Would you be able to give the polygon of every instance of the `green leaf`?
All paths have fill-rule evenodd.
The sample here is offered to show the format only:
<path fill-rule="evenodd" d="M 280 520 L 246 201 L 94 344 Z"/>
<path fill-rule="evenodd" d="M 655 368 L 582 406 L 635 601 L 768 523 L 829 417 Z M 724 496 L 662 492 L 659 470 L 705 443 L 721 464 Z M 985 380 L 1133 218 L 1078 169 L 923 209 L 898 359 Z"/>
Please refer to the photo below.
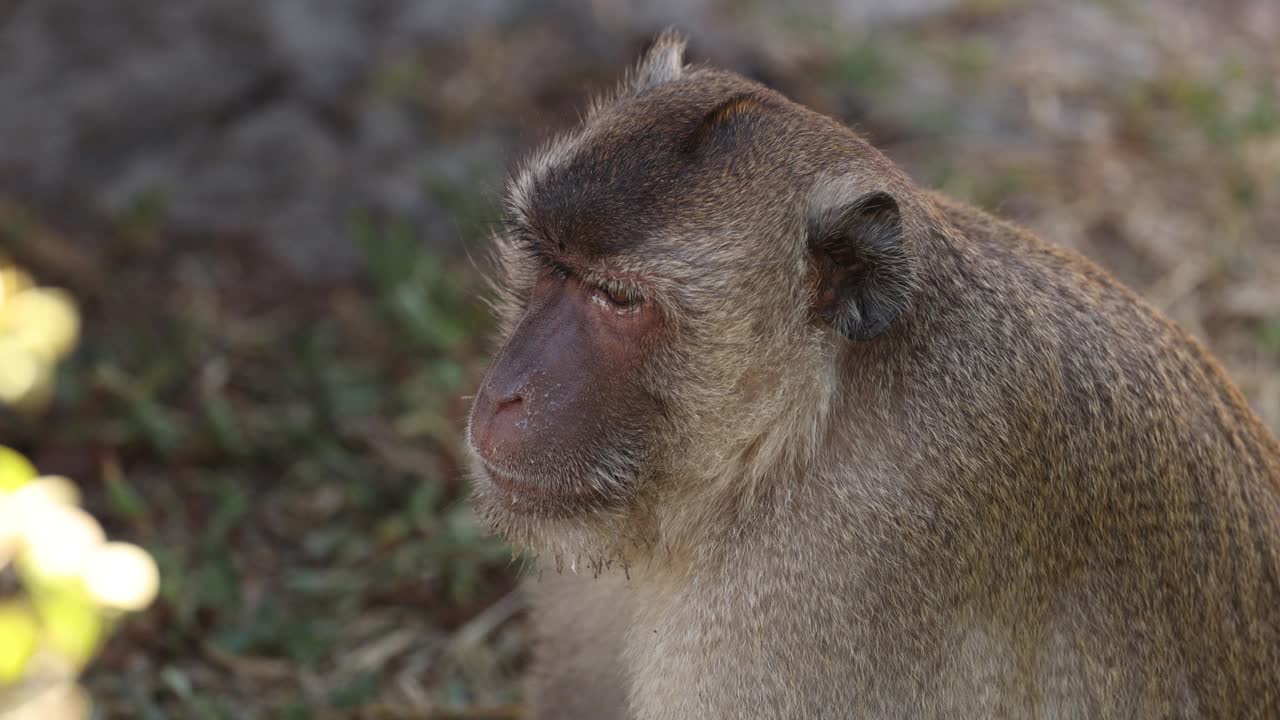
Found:
<path fill-rule="evenodd" d="M 109 505 L 113 513 L 129 519 L 137 519 L 145 516 L 147 509 L 146 502 L 137 490 L 128 480 L 118 462 L 113 459 L 104 464 L 103 471 L 103 477 L 107 493 Z"/>

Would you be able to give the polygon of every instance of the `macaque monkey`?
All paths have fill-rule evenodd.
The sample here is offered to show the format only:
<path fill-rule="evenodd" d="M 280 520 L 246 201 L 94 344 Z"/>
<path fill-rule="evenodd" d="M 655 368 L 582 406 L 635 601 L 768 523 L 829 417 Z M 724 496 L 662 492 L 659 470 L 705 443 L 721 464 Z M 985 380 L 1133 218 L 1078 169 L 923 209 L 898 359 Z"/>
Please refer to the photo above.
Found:
<path fill-rule="evenodd" d="M 495 282 L 502 345 L 473 403 L 467 434 L 479 517 L 541 566 L 531 583 L 536 641 L 530 703 L 533 718 L 672 720 L 779 718 L 1280 718 L 1280 446 L 1200 343 L 1088 260 L 1001 220 L 920 187 L 853 131 L 737 74 L 684 64 L 682 39 L 662 35 L 616 92 L 594 104 L 578 127 L 543 146 L 511 179 L 497 242 Z"/>

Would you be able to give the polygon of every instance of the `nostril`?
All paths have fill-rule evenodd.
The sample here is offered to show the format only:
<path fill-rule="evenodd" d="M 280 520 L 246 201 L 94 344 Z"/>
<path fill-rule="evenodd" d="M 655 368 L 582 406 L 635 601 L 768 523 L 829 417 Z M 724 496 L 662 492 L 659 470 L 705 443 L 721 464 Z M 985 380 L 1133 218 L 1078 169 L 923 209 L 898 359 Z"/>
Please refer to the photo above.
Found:
<path fill-rule="evenodd" d="M 521 451 L 528 441 L 527 435 L 531 430 L 524 396 L 521 391 L 495 391 L 483 400 L 472 431 L 477 448 L 483 449 L 488 461 L 501 463 L 508 462 Z"/>
<path fill-rule="evenodd" d="M 517 392 L 511 392 L 498 398 L 496 405 L 496 409 L 500 410 L 523 402 L 522 396 Z"/>

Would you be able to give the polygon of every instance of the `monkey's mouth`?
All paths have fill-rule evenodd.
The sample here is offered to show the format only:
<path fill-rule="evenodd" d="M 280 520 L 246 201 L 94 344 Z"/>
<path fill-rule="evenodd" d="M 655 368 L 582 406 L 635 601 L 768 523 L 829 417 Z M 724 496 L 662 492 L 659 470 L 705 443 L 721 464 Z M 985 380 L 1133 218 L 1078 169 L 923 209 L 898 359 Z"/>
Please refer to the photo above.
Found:
<path fill-rule="evenodd" d="M 529 493 L 538 494 L 542 492 L 539 488 L 541 484 L 535 479 L 530 478 L 499 468 L 485 459 L 477 452 L 473 452 L 481 473 L 489 482 L 502 491 L 517 494 L 524 494 Z"/>
<path fill-rule="evenodd" d="M 599 498 L 586 483 L 578 482 L 565 478 L 551 478 L 513 472 L 497 466 L 486 459 L 473 449 L 472 453 L 482 482 L 486 482 L 500 493 L 513 508 L 545 513 L 550 511 L 556 514 L 564 514 L 587 509 L 598 502 Z"/>

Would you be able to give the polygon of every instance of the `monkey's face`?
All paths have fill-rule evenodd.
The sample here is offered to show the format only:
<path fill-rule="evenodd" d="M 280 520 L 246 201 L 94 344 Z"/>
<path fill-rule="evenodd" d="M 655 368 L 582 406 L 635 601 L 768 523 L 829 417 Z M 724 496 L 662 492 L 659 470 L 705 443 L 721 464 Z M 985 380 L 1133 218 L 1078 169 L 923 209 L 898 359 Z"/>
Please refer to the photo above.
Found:
<path fill-rule="evenodd" d="M 567 528 L 580 537 L 573 544 L 598 557 L 608 534 L 637 533 L 636 523 L 664 488 L 697 486 L 692 470 L 720 465 L 706 453 L 738 442 L 724 440 L 724 426 L 740 432 L 754 399 L 769 391 L 762 365 L 779 365 L 775 349 L 791 347 L 787 332 L 806 325 L 803 252 L 798 243 L 804 220 L 795 203 L 741 203 L 747 185 L 764 181 L 764 172 L 735 180 L 726 171 L 750 155 L 689 150 L 686 139 L 698 130 L 699 114 L 668 124 L 645 123 L 644 114 L 622 106 L 565 146 L 544 151 L 512 182 L 498 248 L 498 290 L 503 343 L 474 400 L 468 433 L 481 515 L 495 528 L 519 544 L 541 546 L 548 537 L 563 548 Z M 717 98 L 707 97 L 701 115 L 714 108 Z"/>
<path fill-rule="evenodd" d="M 496 289 L 503 344 L 474 400 L 468 431 L 479 511 L 491 527 L 518 544 L 561 554 L 583 553 L 598 559 L 618 553 L 620 545 L 651 542 L 675 522 L 673 512 L 694 497 L 745 492 L 780 465 L 810 460 L 828 402 L 835 355 L 849 340 L 864 342 L 883 333 L 905 303 L 911 283 L 911 266 L 898 241 L 902 230 L 896 194 L 862 181 L 858 171 L 884 162 L 847 131 L 740 77 L 705 71 L 683 77 L 679 64 L 637 73 L 657 85 L 634 87 L 589 115 L 583 126 L 534 155 L 508 188 L 504 227 L 498 234 Z"/>

